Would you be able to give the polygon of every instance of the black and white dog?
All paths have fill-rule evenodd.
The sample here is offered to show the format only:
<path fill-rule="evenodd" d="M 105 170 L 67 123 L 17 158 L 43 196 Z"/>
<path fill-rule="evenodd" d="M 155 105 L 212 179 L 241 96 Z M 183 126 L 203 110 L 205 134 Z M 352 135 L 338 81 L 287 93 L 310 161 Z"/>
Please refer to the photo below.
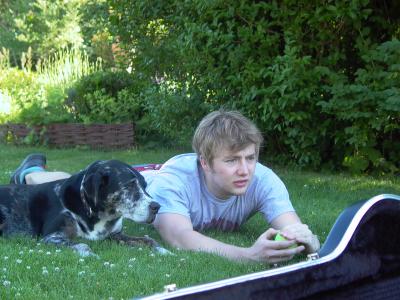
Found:
<path fill-rule="evenodd" d="M 92 240 L 100 240 L 109 238 L 130 246 L 147 245 L 162 253 L 168 253 L 168 250 L 161 247 L 152 239 L 148 237 L 131 237 L 122 233 L 122 219 L 126 218 L 139 223 L 151 223 L 154 219 L 160 206 L 145 192 L 146 183 L 141 174 L 125 163 L 115 160 L 108 161 L 98 161 L 90 165 L 84 170 L 67 179 L 36 185 L 8 185 L 0 186 L 0 234 L 4 237 L 17 234 L 22 234 L 42 238 L 43 242 L 71 247 L 82 256 L 95 255 L 86 244 L 73 242 L 73 237 L 80 237 Z"/>

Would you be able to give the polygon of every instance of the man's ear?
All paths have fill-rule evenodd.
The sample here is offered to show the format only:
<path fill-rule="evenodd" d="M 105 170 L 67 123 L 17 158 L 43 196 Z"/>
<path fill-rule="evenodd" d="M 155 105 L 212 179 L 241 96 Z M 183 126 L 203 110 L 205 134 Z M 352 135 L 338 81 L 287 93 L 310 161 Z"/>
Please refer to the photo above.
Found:
<path fill-rule="evenodd" d="M 202 169 L 206 172 L 210 171 L 211 169 L 209 165 L 203 156 L 200 155 L 199 159 Z"/>

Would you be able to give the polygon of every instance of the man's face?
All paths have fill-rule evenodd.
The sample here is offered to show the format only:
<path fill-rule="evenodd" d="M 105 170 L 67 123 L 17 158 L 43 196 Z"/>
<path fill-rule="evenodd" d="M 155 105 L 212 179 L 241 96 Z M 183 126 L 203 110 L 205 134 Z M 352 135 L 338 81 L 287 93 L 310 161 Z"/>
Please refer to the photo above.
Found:
<path fill-rule="evenodd" d="M 208 190 L 215 196 L 221 199 L 226 199 L 234 195 L 241 195 L 245 193 L 250 183 L 254 173 L 257 161 L 255 145 L 252 144 L 239 151 L 233 152 L 226 149 L 221 149 L 215 157 L 214 156 L 212 167 L 202 158 L 199 158 L 204 171 Z"/>

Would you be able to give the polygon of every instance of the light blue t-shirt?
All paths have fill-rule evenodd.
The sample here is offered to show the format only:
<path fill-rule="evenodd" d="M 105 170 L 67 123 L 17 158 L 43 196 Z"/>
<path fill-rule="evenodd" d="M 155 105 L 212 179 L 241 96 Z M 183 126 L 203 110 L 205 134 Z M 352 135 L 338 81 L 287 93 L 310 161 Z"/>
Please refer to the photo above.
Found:
<path fill-rule="evenodd" d="M 235 230 L 257 212 L 261 212 L 268 223 L 283 213 L 295 211 L 290 201 L 288 192 L 285 186 L 278 176 L 270 169 L 257 162 L 254 176 L 245 194 L 222 200 L 217 198 L 209 192 L 206 186 L 203 171 L 198 161 L 196 153 L 177 155 L 168 160 L 159 171 L 141 172 L 148 184 L 147 191 L 161 206 L 158 214 L 169 213 L 176 213 L 187 217 L 191 220 L 194 230 L 201 231 L 211 228 L 226 231 Z"/>

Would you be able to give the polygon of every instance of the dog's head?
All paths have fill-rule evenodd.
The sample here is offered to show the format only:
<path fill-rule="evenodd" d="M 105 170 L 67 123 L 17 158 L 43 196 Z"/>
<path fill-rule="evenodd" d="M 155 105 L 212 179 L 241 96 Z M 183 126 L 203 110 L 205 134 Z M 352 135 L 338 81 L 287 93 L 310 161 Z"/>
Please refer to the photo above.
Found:
<path fill-rule="evenodd" d="M 142 175 L 127 164 L 117 160 L 110 160 L 108 161 L 97 161 L 86 168 L 81 185 L 81 196 L 85 205 L 89 211 L 100 215 L 105 215 L 117 217 L 121 216 L 140 223 L 151 223 L 154 219 L 160 207 L 158 203 L 154 202 L 145 190 L 146 186 L 146 182 Z"/>

